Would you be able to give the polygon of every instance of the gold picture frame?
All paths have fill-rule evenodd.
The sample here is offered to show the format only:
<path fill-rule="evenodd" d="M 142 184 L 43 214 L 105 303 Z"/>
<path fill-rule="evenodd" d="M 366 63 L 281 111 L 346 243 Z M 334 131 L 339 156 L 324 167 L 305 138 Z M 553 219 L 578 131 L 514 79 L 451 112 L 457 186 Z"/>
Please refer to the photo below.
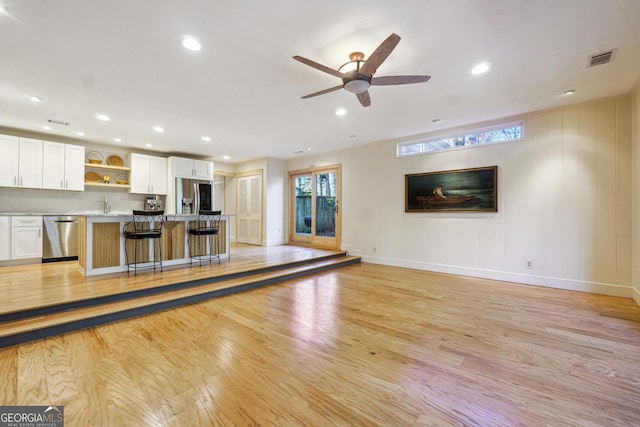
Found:
<path fill-rule="evenodd" d="M 405 175 L 405 212 L 497 212 L 497 186 L 498 166 L 472 168 Z"/>

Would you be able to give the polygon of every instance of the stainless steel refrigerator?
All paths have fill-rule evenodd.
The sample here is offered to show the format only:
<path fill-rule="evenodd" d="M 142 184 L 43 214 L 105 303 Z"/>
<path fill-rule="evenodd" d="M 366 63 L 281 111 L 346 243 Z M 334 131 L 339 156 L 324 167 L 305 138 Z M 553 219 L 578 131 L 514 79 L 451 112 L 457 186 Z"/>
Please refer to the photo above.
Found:
<path fill-rule="evenodd" d="M 212 181 L 183 178 L 176 178 L 175 192 L 176 210 L 176 214 L 197 214 L 199 210 L 213 210 L 213 185 Z"/>

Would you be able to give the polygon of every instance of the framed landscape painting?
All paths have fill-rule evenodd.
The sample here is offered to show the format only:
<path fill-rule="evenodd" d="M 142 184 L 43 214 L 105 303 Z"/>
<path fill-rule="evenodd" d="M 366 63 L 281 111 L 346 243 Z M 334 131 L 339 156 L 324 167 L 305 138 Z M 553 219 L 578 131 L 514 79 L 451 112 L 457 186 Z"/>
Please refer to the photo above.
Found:
<path fill-rule="evenodd" d="M 497 212 L 497 166 L 423 173 L 405 175 L 405 212 L 438 212 L 442 211 L 467 212 Z"/>

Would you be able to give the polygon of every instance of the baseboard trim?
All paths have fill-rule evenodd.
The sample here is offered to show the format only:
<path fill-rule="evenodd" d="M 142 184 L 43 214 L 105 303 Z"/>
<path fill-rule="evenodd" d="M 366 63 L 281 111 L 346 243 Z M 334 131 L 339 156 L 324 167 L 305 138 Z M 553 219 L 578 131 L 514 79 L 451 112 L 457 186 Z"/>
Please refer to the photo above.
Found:
<path fill-rule="evenodd" d="M 633 288 L 632 297 L 638 306 L 640 306 L 640 289 L 636 288 Z"/>
<path fill-rule="evenodd" d="M 531 285 L 599 294 L 629 298 L 633 298 L 640 306 L 640 293 L 631 287 L 614 284 L 576 280 L 553 277 L 499 271 L 455 266 L 430 263 L 360 255 L 363 262 L 373 263 L 413 269 L 465 276 Z"/>

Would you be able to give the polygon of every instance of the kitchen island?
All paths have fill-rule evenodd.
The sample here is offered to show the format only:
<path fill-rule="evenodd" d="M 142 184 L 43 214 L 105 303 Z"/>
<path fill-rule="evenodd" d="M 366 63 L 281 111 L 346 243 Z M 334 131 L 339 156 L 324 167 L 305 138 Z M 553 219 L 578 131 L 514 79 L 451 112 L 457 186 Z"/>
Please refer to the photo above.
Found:
<path fill-rule="evenodd" d="M 78 259 L 79 271 L 86 276 L 127 271 L 125 252 L 125 244 L 134 244 L 130 241 L 126 242 L 123 235 L 124 224 L 132 220 L 132 216 L 128 214 L 95 214 L 80 216 L 79 221 L 79 250 Z M 189 221 L 197 219 L 197 215 L 166 215 L 161 238 L 163 266 L 172 266 L 190 263 L 188 247 L 188 240 L 187 225 Z M 222 215 L 221 219 L 219 236 L 220 242 L 220 259 L 229 259 L 229 215 Z M 152 259 L 153 255 L 152 249 L 153 241 L 142 241 L 146 249 L 137 255 L 144 260 Z M 215 245 L 212 245 L 213 254 L 215 254 Z"/>

